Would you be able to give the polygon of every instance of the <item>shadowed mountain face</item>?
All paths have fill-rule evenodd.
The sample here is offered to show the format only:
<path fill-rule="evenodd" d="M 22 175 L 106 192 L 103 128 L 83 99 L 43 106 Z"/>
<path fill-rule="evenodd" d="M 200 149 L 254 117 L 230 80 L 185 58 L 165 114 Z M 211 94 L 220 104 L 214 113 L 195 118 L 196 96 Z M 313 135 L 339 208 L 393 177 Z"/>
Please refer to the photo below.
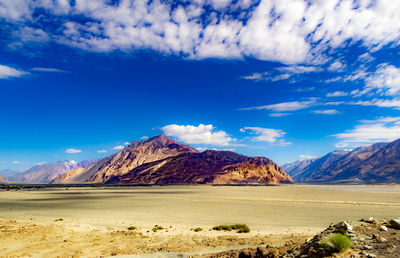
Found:
<path fill-rule="evenodd" d="M 99 160 L 89 160 L 83 161 L 78 163 L 73 161 L 61 161 L 52 163 L 48 163 L 37 165 L 22 172 L 17 173 L 9 177 L 9 181 L 15 182 L 28 183 L 48 183 L 50 182 L 59 176 L 65 173 L 70 170 L 78 168 L 82 168 L 87 166 Z"/>
<path fill-rule="evenodd" d="M 96 163 L 84 169 L 79 169 L 71 171 L 55 179 L 52 183 L 108 183 L 131 184 L 186 184 L 209 183 L 274 183 L 293 183 L 292 179 L 278 166 L 270 160 L 266 158 L 256 157 L 248 157 L 231 152 L 221 151 L 207 151 L 200 153 L 196 150 L 186 145 L 179 144 L 165 135 L 161 135 L 139 143 L 134 142 L 123 150 Z"/>
<path fill-rule="evenodd" d="M 285 169 L 295 180 L 300 182 L 337 181 L 372 182 L 396 182 L 400 181 L 400 139 L 389 143 L 379 143 L 368 146 L 363 146 L 349 152 L 332 152 L 318 159 L 310 160 L 308 165 L 304 167 L 300 167 L 297 162 L 284 165 Z"/>

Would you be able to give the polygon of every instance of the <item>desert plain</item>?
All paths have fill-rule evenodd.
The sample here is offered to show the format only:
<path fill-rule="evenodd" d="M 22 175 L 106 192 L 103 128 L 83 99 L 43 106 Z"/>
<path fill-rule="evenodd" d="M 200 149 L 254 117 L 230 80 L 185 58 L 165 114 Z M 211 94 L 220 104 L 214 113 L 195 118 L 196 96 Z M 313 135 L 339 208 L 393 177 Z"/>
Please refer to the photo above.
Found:
<path fill-rule="evenodd" d="M 389 219 L 400 215 L 400 185 L 393 184 L 383 185 L 317 185 L 297 184 L 295 185 L 263 186 L 231 186 L 191 185 L 112 187 L 67 187 L 0 191 L 0 256 L 62 257 L 135 256 L 175 256 L 179 254 L 186 256 L 211 253 L 237 248 L 250 247 L 267 244 L 273 246 L 298 244 L 327 227 L 331 223 L 342 221 L 356 221 L 364 217 L 374 217 L 378 219 Z M 246 223 L 251 229 L 250 233 L 227 232 L 211 230 L 216 225 Z M 156 224 L 163 229 L 154 230 Z M 195 228 L 203 229 L 196 232 Z"/>

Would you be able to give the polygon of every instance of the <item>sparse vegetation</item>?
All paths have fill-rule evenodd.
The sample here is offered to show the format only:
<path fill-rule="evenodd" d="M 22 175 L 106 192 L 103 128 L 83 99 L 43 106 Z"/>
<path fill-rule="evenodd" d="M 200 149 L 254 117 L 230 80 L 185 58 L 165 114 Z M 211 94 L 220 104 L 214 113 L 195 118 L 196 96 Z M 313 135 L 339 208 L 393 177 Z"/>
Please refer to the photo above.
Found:
<path fill-rule="evenodd" d="M 203 228 L 197 227 L 198 228 L 194 228 L 193 231 L 198 232 L 203 231 Z"/>
<path fill-rule="evenodd" d="M 235 224 L 233 225 L 221 225 L 215 226 L 214 225 L 213 230 L 220 231 L 229 231 L 236 230 L 237 233 L 246 233 L 250 232 L 250 228 L 245 224 Z"/>
<path fill-rule="evenodd" d="M 350 248 L 351 244 L 351 239 L 348 237 L 340 233 L 335 233 L 337 234 L 333 234 L 329 239 L 330 243 L 332 243 L 334 247 L 337 251 L 342 252 Z"/>
<path fill-rule="evenodd" d="M 54 220 L 56 222 L 65 220 L 63 218 L 59 218 Z"/>
<path fill-rule="evenodd" d="M 131 226 L 126 229 L 131 230 L 136 230 L 138 228 L 134 226 Z"/>
<path fill-rule="evenodd" d="M 156 224 L 153 228 L 152 231 L 155 232 L 160 231 L 158 230 L 162 230 L 165 228 L 161 226 Z"/>

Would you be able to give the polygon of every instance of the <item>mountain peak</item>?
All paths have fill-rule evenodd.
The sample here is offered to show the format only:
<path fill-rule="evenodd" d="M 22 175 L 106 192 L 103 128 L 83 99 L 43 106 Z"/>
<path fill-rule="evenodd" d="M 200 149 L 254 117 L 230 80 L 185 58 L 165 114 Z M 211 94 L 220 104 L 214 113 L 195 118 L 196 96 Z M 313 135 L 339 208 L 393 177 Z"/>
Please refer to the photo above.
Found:
<path fill-rule="evenodd" d="M 157 145 L 167 146 L 173 144 L 178 144 L 178 143 L 169 137 L 163 134 L 162 134 L 155 136 L 143 142 L 146 143 L 153 143 Z"/>

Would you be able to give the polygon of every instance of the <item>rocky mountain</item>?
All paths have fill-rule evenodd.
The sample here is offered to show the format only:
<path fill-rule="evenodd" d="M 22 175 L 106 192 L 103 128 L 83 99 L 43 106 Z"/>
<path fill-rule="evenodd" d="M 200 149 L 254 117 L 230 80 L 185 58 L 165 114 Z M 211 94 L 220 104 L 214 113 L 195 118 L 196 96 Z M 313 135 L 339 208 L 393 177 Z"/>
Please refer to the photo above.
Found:
<path fill-rule="evenodd" d="M 37 165 L 19 173 L 17 173 L 9 177 L 9 181 L 15 182 L 26 183 L 48 183 L 50 182 L 59 176 L 73 169 L 82 168 L 87 166 L 99 160 L 86 160 L 78 163 L 74 161 L 62 161 Z"/>
<path fill-rule="evenodd" d="M 0 184 L 8 183 L 8 180 L 4 177 L 0 175 Z"/>
<path fill-rule="evenodd" d="M 286 170 L 297 182 L 318 182 L 327 181 L 325 182 L 340 181 L 367 182 L 396 182 L 400 181 L 400 139 L 389 143 L 377 143 L 372 145 L 360 147 L 348 152 L 338 151 L 330 153 L 318 159 L 312 160 L 306 167 L 301 167 L 295 163 L 285 165 Z"/>
<path fill-rule="evenodd" d="M 121 151 L 98 162 L 86 168 L 73 170 L 55 179 L 52 183 L 107 183 L 130 184 L 169 184 L 173 183 L 180 184 L 213 183 L 218 184 L 233 183 L 231 184 L 244 183 L 292 183 L 293 181 L 280 167 L 267 158 L 255 157 L 248 157 L 231 152 L 223 151 L 207 151 L 200 153 L 196 150 L 186 145 L 180 144 L 164 135 L 159 135 L 148 140 L 140 142 L 134 142 Z"/>

